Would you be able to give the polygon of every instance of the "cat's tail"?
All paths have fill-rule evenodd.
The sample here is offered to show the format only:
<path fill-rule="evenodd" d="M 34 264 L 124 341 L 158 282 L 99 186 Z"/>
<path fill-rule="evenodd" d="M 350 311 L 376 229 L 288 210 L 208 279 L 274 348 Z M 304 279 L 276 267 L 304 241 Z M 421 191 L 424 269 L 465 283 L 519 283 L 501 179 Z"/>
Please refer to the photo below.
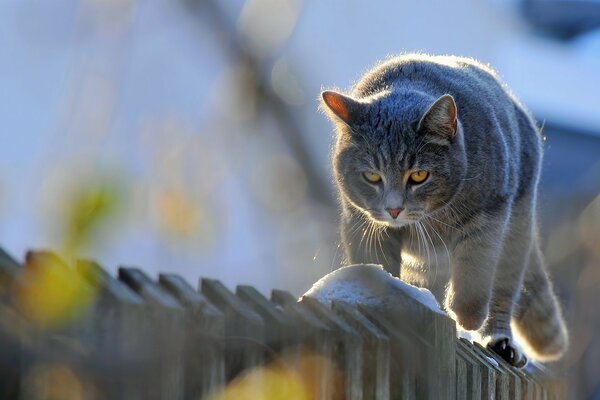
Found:
<path fill-rule="evenodd" d="M 536 359 L 542 361 L 553 361 L 563 356 L 568 347 L 568 333 L 561 309 L 553 290 L 545 269 L 540 249 L 535 245 L 525 274 L 523 288 L 512 320 L 513 328 L 522 341 L 526 351 Z"/>

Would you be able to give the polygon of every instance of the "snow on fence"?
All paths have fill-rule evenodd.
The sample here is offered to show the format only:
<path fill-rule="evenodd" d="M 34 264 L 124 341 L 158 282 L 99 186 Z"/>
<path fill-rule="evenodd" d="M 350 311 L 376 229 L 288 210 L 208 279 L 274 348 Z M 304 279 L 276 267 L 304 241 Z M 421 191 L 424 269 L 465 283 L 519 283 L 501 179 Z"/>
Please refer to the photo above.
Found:
<path fill-rule="evenodd" d="M 521 399 L 564 399 L 563 384 L 538 367 L 531 365 L 525 371 L 510 367 L 500 358 L 477 344 L 457 338 L 453 321 L 410 296 L 400 296 L 384 308 L 371 304 L 351 304 L 342 301 L 322 302 L 306 296 L 299 300 L 286 291 L 273 290 L 269 299 L 250 286 L 238 286 L 234 293 L 217 280 L 200 279 L 197 290 L 176 274 L 161 274 L 155 280 L 136 268 L 121 267 L 114 278 L 93 262 L 83 261 L 69 267 L 50 253 L 29 253 L 23 266 L 0 249 L 0 398 L 5 399 L 245 399 Z M 44 314 L 37 313 L 34 306 L 43 308 Z"/>

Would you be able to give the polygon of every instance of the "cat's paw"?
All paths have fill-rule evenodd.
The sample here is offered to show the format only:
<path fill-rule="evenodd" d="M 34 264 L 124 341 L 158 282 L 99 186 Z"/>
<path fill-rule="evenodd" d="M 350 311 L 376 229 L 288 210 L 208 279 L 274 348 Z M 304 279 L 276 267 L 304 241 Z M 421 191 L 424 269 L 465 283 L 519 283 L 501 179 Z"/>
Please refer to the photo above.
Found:
<path fill-rule="evenodd" d="M 454 297 L 446 302 L 446 308 L 451 316 L 464 330 L 473 331 L 478 330 L 483 325 L 488 313 L 487 307 L 483 306 L 484 302 L 480 301 L 475 301 L 469 302 L 463 301 L 459 301 Z"/>
<path fill-rule="evenodd" d="M 492 340 L 488 343 L 487 347 L 496 353 L 511 365 L 517 368 L 521 368 L 525 366 L 527 362 L 527 359 L 522 350 L 513 340 L 507 337 L 503 336 Z"/>

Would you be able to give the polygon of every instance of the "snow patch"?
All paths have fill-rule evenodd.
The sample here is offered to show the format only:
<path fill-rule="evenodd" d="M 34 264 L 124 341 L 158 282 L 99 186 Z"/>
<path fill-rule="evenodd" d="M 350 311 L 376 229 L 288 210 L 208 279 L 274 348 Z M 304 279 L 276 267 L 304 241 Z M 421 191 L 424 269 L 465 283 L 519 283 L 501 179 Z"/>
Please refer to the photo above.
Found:
<path fill-rule="evenodd" d="M 352 304 L 379 305 L 385 304 L 397 296 L 399 291 L 417 301 L 435 313 L 445 314 L 432 294 L 429 290 L 408 284 L 390 274 L 379 265 L 369 264 L 361 264 L 343 267 L 325 276 L 315 283 L 310 290 L 306 292 L 304 296 L 312 297 L 325 304 L 329 304 L 334 300 L 342 301 Z"/>
<path fill-rule="evenodd" d="M 457 331 L 456 335 L 458 339 L 463 338 L 469 341 L 469 342 L 473 342 L 474 340 L 474 331 L 462 330 L 457 324 Z"/>
<path fill-rule="evenodd" d="M 493 358 L 486 355 L 483 356 L 493 365 L 497 367 L 499 367 L 499 365 L 497 361 Z"/>

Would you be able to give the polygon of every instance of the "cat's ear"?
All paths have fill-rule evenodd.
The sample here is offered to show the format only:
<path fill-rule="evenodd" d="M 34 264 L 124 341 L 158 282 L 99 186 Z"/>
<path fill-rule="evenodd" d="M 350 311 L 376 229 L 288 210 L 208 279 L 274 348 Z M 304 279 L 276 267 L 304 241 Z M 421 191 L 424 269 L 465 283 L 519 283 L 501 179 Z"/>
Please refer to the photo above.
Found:
<path fill-rule="evenodd" d="M 421 119 L 418 126 L 419 130 L 423 129 L 431 133 L 437 134 L 449 139 L 454 137 L 456 135 L 458 127 L 457 116 L 457 109 L 453 96 L 446 94 L 436 100 L 425 113 Z"/>
<path fill-rule="evenodd" d="M 351 125 L 358 122 L 364 114 L 364 109 L 366 105 L 350 97 L 334 91 L 325 91 L 321 93 L 322 101 L 324 109 L 348 125 Z"/>

